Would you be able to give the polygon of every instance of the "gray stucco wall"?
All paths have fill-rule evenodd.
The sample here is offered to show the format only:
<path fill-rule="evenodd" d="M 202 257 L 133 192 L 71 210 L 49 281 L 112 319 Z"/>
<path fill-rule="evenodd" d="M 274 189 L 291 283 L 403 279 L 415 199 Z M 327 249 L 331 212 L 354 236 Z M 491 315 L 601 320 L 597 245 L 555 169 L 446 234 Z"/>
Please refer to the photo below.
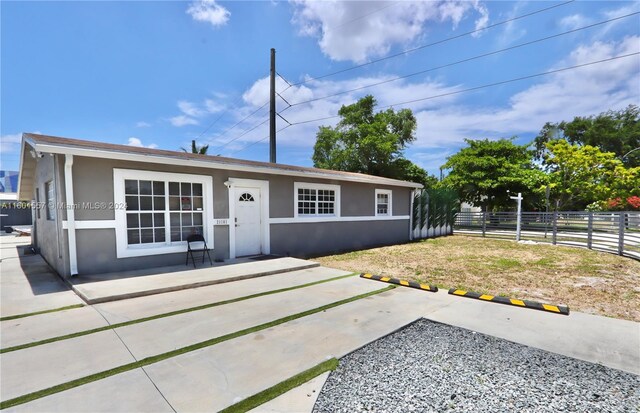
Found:
<path fill-rule="evenodd" d="M 65 209 L 57 206 L 64 202 L 64 158 L 58 155 L 45 154 L 44 156 L 36 159 L 35 186 L 38 190 L 41 204 L 36 207 L 41 209 L 34 214 L 35 218 L 33 230 L 37 232 L 34 238 L 36 246 L 47 263 L 57 272 L 62 275 L 69 275 L 68 254 L 68 244 L 65 232 L 62 228 L 62 221 L 66 218 Z M 47 219 L 46 193 L 45 184 L 52 180 L 55 188 L 55 198 L 56 206 L 53 211 L 53 220 Z M 36 194 L 34 189 L 33 199 L 36 200 Z"/>
<path fill-rule="evenodd" d="M 384 245 L 396 244 L 408 241 L 409 227 L 409 220 L 397 220 L 393 221 L 368 221 L 346 222 L 279 224 L 271 225 L 271 248 L 273 254 L 302 257 L 311 257 L 331 253 L 368 248 Z"/>
<path fill-rule="evenodd" d="M 213 197 L 214 219 L 229 218 L 229 207 L 228 190 L 223 183 L 230 178 L 269 180 L 269 209 L 271 218 L 290 218 L 294 216 L 294 182 L 323 183 L 341 186 L 341 217 L 366 216 L 375 216 L 375 189 L 391 189 L 393 193 L 393 215 L 410 215 L 410 188 L 382 186 L 349 182 L 211 169 L 91 158 L 75 157 L 73 167 L 74 202 L 78 204 L 102 202 L 109 203 L 114 201 L 113 169 L 116 168 L 205 175 L 213 177 Z M 409 220 L 404 220 L 380 221 L 276 224 L 270 225 L 271 239 L 271 253 L 298 256 L 308 256 L 331 252 L 406 242 L 409 237 Z M 186 257 L 183 253 L 117 259 L 115 229 L 76 229 L 79 275 L 181 264 Z M 225 226 L 214 226 L 214 259 L 223 260 L 229 258 L 229 228 Z M 115 211 L 107 209 L 80 209 L 75 210 L 75 220 L 115 220 Z"/>

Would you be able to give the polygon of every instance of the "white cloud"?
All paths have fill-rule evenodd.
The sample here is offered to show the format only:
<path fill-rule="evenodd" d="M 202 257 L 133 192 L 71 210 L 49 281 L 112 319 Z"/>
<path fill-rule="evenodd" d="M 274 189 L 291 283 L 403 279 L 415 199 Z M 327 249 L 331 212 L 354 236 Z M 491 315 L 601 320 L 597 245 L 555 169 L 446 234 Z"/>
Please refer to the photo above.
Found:
<path fill-rule="evenodd" d="M 495 138 L 538 133 L 545 122 L 556 122 L 596 114 L 612 109 L 622 109 L 629 104 L 640 104 L 640 62 L 636 56 L 584 67 L 537 78 L 536 83 L 514 94 L 502 105 L 487 106 L 463 104 L 464 93 L 419 102 L 405 106 L 412 109 L 418 121 L 417 140 L 408 152 L 409 158 L 415 157 L 418 164 L 435 172 L 444 159 L 462 145 L 465 138 Z M 281 113 L 290 123 L 335 116 L 341 106 L 353 103 L 366 94 L 375 96 L 380 108 L 389 104 L 448 93 L 480 85 L 476 83 L 453 85 L 432 79 L 410 82 L 407 78 L 373 87 L 295 106 Z M 640 48 L 640 36 L 630 36 L 618 42 L 595 42 L 578 46 L 562 60 L 550 65 L 549 70 L 572 66 L 635 52 Z M 318 80 L 290 88 L 282 93 L 289 102 L 296 103 L 390 79 L 394 75 L 382 75 L 374 77 L 363 77 L 340 81 Z M 278 134 L 278 144 L 305 149 L 310 154 L 319 125 L 334 126 L 340 118 L 333 118 L 287 128 Z M 247 106 L 238 111 L 238 120 L 268 100 L 268 77 L 257 80 L 243 96 Z M 268 136 L 268 123 L 236 140 L 222 151 L 225 155 L 242 156 L 248 152 L 241 152 L 236 155 L 231 152 Z M 257 123 L 266 115 L 266 109 L 238 127 L 238 133 L 212 139 L 212 146 L 221 145 Z M 278 112 L 288 106 L 278 99 Z M 277 119 L 278 130 L 287 125 L 283 120 Z M 276 88 L 281 91 L 286 85 L 279 81 Z M 475 93 L 492 93 L 490 88 Z M 396 111 L 404 106 L 395 106 Z"/>
<path fill-rule="evenodd" d="M 168 119 L 173 126 L 180 127 L 188 125 L 196 125 L 199 123 L 197 120 L 184 115 L 179 115 Z"/>
<path fill-rule="evenodd" d="M 212 99 L 206 99 L 204 103 L 207 112 L 211 113 L 215 113 L 223 111 L 225 109 L 225 105 Z"/>
<path fill-rule="evenodd" d="M 573 30 L 587 25 L 592 23 L 592 20 L 587 17 L 580 14 L 570 15 L 565 17 L 561 19 L 559 23 L 560 27 L 566 30 Z"/>
<path fill-rule="evenodd" d="M 153 149 L 158 147 L 158 145 L 154 144 L 150 144 L 145 146 L 139 138 L 134 137 L 130 137 L 127 144 L 128 146 L 139 147 L 144 147 Z"/>
<path fill-rule="evenodd" d="M 227 9 L 220 5 L 214 0 L 199 0 L 191 3 L 186 11 L 194 20 L 209 23 L 215 28 L 224 25 L 228 22 L 231 13 Z"/>
<path fill-rule="evenodd" d="M 136 123 L 136 127 L 140 128 L 144 128 L 149 127 L 152 125 L 149 123 L 144 121 L 140 121 Z"/>
<path fill-rule="evenodd" d="M 480 30 L 487 27 L 489 22 L 489 12 L 486 6 L 480 3 L 476 0 L 474 7 L 480 15 L 475 22 L 475 30 Z M 483 31 L 479 31 L 472 34 L 473 37 L 480 37 L 483 33 Z"/>
<path fill-rule="evenodd" d="M 190 117 L 197 117 L 201 116 L 204 112 L 203 110 L 199 108 L 192 102 L 187 101 L 183 100 L 179 100 L 177 104 L 178 108 L 186 115 Z"/>
<path fill-rule="evenodd" d="M 477 28 L 487 24 L 489 15 L 486 7 L 477 1 L 402 1 L 393 3 L 373 1 L 354 1 L 338 2 L 303 0 L 293 0 L 294 10 L 292 21 L 297 28 L 300 35 L 318 38 L 318 43 L 322 51 L 333 60 L 349 60 L 360 63 L 370 58 L 387 54 L 393 45 L 402 45 L 413 41 L 423 34 L 427 22 L 450 22 L 455 28 L 472 9 L 481 14 L 476 23 Z"/>
<path fill-rule="evenodd" d="M 22 138 L 22 133 L 17 133 L 15 134 L 8 134 L 0 136 L 0 151 L 2 154 L 15 153 L 20 151 L 20 147 Z"/>
<path fill-rule="evenodd" d="M 421 111 L 416 114 L 419 126 L 417 146 L 426 147 L 445 147 L 461 143 L 464 138 L 486 138 L 508 137 L 513 135 L 539 132 L 545 122 L 555 122 L 572 119 L 576 116 L 586 116 L 600 113 L 612 109 L 621 109 L 630 104 L 640 104 L 640 65 L 637 57 L 629 57 L 613 61 L 584 67 L 551 75 L 541 78 L 540 82 L 513 95 L 506 106 L 477 108 L 458 105 L 450 105 L 430 110 Z M 630 36 L 618 42 L 596 42 L 578 47 L 571 52 L 567 58 L 553 66 L 551 69 L 572 66 L 635 52 L 640 48 L 640 36 Z"/>

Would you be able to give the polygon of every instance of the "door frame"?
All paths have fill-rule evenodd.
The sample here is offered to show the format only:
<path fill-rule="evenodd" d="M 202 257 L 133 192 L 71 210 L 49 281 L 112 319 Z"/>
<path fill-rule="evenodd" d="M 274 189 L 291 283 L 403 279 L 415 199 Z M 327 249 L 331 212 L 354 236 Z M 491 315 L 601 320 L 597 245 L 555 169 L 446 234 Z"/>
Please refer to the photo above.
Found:
<path fill-rule="evenodd" d="M 237 186 L 260 188 L 260 209 L 261 231 L 261 249 L 264 254 L 270 254 L 270 237 L 269 214 L 269 181 L 263 180 L 258 180 L 239 178 L 234 178 L 230 177 L 225 183 L 228 188 L 229 212 L 229 247 L 230 259 L 236 259 L 236 234 L 235 217 L 236 219 L 235 205 L 236 197 L 241 194 L 236 190 Z"/>

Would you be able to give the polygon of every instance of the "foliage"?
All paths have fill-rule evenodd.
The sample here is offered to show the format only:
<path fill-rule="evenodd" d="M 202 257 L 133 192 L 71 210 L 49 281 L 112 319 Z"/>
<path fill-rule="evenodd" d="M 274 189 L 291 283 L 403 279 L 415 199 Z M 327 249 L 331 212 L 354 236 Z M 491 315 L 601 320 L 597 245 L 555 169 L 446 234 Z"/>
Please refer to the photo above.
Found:
<path fill-rule="evenodd" d="M 585 209 L 588 211 L 636 211 L 640 210 L 640 196 L 630 196 L 625 199 L 620 197 L 610 199 L 603 201 L 596 201 L 588 205 Z"/>
<path fill-rule="evenodd" d="M 640 150 L 630 153 L 632 150 L 640 147 L 640 108 L 635 105 L 629 105 L 626 109 L 617 111 L 607 111 L 596 116 L 586 117 L 575 117 L 571 122 L 546 123 L 539 134 L 535 139 L 536 157 L 542 160 L 547 149 L 546 144 L 552 140 L 564 139 L 570 143 L 597 147 L 603 152 L 612 152 L 617 157 L 622 160 L 627 167 L 640 167 Z"/>
<path fill-rule="evenodd" d="M 565 140 L 553 140 L 546 144 L 548 152 L 544 157 L 544 163 L 549 173 L 550 198 L 554 201 L 553 205 L 560 209 L 584 209 L 588 204 L 591 208 L 598 207 L 590 204 L 617 198 L 625 199 L 634 195 L 640 195 L 640 167 L 634 168 L 625 168 L 622 162 L 611 152 L 602 152 L 599 148 L 589 145 L 581 146 L 577 144 L 571 145 Z M 608 209 L 615 206 L 608 206 L 600 204 L 601 208 Z"/>
<path fill-rule="evenodd" d="M 396 112 L 392 109 L 373 113 L 377 101 L 369 94 L 352 105 L 342 106 L 339 112 L 341 120 L 335 127 L 321 126 L 318 131 L 313 156 L 314 166 L 320 168 L 363 173 L 421 183 L 426 186 L 433 186 L 436 181 L 435 177 L 428 175 L 426 171 L 404 157 L 403 152 L 407 145 L 415 140 L 416 120 L 411 110 L 403 109 Z"/>
<path fill-rule="evenodd" d="M 466 140 L 467 146 L 448 158 L 444 166 L 451 170 L 441 185 L 456 189 L 462 201 L 490 210 L 513 208 L 515 204 L 510 196 L 522 191 L 524 199 L 523 203 L 525 208 L 540 207 L 542 202 L 542 195 L 539 189 L 546 184 L 546 174 L 535 166 L 532 159 L 533 153 L 525 146 L 513 144 L 513 139 L 487 140 Z"/>
<path fill-rule="evenodd" d="M 195 154 L 199 154 L 206 155 L 209 148 L 209 145 L 205 145 L 199 146 L 197 145 L 195 140 L 192 140 L 191 151 L 186 150 L 185 148 L 181 148 L 182 151 L 188 153 L 190 152 Z"/>

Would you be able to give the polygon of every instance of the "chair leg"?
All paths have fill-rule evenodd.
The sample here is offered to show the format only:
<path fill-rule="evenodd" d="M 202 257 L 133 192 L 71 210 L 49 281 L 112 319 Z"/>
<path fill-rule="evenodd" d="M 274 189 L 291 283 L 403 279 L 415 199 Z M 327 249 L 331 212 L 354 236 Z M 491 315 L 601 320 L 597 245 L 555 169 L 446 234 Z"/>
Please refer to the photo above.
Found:
<path fill-rule="evenodd" d="M 213 265 L 209 252 L 208 248 L 206 251 L 206 253 L 209 259 L 211 265 Z M 203 256 L 203 261 L 204 259 L 204 254 Z"/>
<path fill-rule="evenodd" d="M 186 261 L 185 265 L 188 265 L 189 255 L 189 251 L 187 251 L 186 256 Z"/>
<path fill-rule="evenodd" d="M 193 252 L 191 252 L 191 257 L 194 268 L 196 268 L 195 259 L 193 255 Z"/>

